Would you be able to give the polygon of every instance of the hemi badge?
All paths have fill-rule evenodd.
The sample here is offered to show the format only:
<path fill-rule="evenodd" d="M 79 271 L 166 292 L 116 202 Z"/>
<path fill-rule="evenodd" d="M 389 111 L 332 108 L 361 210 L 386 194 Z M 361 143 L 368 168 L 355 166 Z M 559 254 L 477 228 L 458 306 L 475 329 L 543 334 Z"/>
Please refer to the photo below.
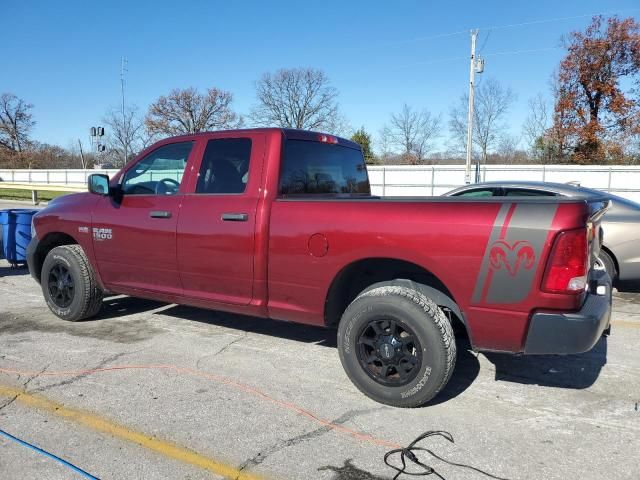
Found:
<path fill-rule="evenodd" d="M 82 227 L 78 227 L 78 231 L 81 233 L 89 233 L 89 228 L 85 226 L 80 226 Z"/>

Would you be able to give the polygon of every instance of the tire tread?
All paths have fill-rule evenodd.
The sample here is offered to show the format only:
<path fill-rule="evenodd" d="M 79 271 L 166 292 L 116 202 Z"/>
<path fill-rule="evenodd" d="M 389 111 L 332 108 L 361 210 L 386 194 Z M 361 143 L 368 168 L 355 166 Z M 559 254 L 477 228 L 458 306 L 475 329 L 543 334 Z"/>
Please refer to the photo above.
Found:
<path fill-rule="evenodd" d="M 60 252 L 64 252 L 73 257 L 79 266 L 81 277 L 79 281 L 84 283 L 84 297 L 82 300 L 80 310 L 74 316 L 65 319 L 69 321 L 77 321 L 89 318 L 95 316 L 101 308 L 103 297 L 103 292 L 98 285 L 92 268 L 81 246 L 77 244 L 58 246 L 50 251 L 49 255 L 56 251 Z"/>
<path fill-rule="evenodd" d="M 457 352 L 455 338 L 452 326 L 444 313 L 435 302 L 417 290 L 409 287 L 392 285 L 387 287 L 381 287 L 365 292 L 362 296 L 371 295 L 375 295 L 378 290 L 384 290 L 378 294 L 381 295 L 393 294 L 405 297 L 418 305 L 427 315 L 431 317 L 440 331 L 442 340 L 447 354 L 445 370 L 446 372 L 441 383 L 437 389 L 439 393 L 450 379 L 454 369 Z M 421 402 L 413 406 L 420 406 Z"/>
<path fill-rule="evenodd" d="M 405 298 L 420 307 L 425 314 L 432 319 L 439 331 L 440 335 L 446 354 L 445 369 L 445 373 L 442 377 L 442 381 L 436 390 L 436 394 L 441 391 L 450 379 L 454 370 L 457 351 L 454 333 L 450 322 L 442 310 L 435 302 L 419 291 L 417 284 L 413 286 L 395 285 L 391 283 L 387 286 L 381 286 L 364 291 L 354 299 L 353 303 L 364 297 L 384 296 L 395 295 Z M 409 408 L 421 406 L 429 400 L 418 399 L 414 403 L 408 402 L 404 402 L 403 406 Z M 356 384 L 356 387 L 366 395 L 368 394 Z"/>

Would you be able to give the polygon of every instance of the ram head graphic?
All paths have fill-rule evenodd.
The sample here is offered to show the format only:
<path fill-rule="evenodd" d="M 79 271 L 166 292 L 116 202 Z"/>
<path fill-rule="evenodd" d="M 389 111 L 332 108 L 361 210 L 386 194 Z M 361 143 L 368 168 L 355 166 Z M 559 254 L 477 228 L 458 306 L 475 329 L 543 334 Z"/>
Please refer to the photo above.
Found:
<path fill-rule="evenodd" d="M 530 269 L 534 266 L 535 260 L 535 252 L 531 244 L 526 241 L 517 241 L 511 245 L 503 240 L 497 240 L 492 245 L 490 251 L 490 261 L 492 268 L 496 270 L 505 269 L 511 276 L 515 276 L 521 268 Z"/>

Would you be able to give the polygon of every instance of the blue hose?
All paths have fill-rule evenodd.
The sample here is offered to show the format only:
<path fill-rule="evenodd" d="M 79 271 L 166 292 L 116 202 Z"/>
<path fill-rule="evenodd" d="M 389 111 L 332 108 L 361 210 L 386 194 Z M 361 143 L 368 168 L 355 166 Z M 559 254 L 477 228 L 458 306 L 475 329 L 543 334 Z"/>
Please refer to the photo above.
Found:
<path fill-rule="evenodd" d="M 67 467 L 86 478 L 92 480 L 99 480 L 98 478 L 92 475 L 61 458 L 26 442 L 0 429 L 0 435 L 8 439 L 16 442 L 53 460 Z"/>

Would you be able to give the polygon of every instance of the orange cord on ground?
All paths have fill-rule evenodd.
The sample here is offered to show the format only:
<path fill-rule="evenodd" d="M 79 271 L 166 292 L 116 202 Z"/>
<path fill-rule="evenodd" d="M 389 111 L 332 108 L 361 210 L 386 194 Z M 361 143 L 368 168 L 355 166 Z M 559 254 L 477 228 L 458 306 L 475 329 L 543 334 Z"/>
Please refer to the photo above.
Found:
<path fill-rule="evenodd" d="M 304 416 L 312 421 L 330 429 L 350 436 L 359 441 L 390 448 L 401 448 L 401 446 L 392 442 L 374 437 L 334 423 L 322 418 L 295 404 L 276 399 L 255 387 L 249 386 L 228 378 L 189 368 L 180 367 L 173 365 L 116 365 L 116 366 L 82 370 L 56 371 L 41 372 L 20 370 L 4 368 L 0 368 L 1 373 L 25 376 L 50 376 L 55 377 L 66 376 L 89 375 L 105 372 L 125 370 L 168 370 L 176 373 L 194 376 L 203 378 L 227 385 L 271 403 Z"/>

